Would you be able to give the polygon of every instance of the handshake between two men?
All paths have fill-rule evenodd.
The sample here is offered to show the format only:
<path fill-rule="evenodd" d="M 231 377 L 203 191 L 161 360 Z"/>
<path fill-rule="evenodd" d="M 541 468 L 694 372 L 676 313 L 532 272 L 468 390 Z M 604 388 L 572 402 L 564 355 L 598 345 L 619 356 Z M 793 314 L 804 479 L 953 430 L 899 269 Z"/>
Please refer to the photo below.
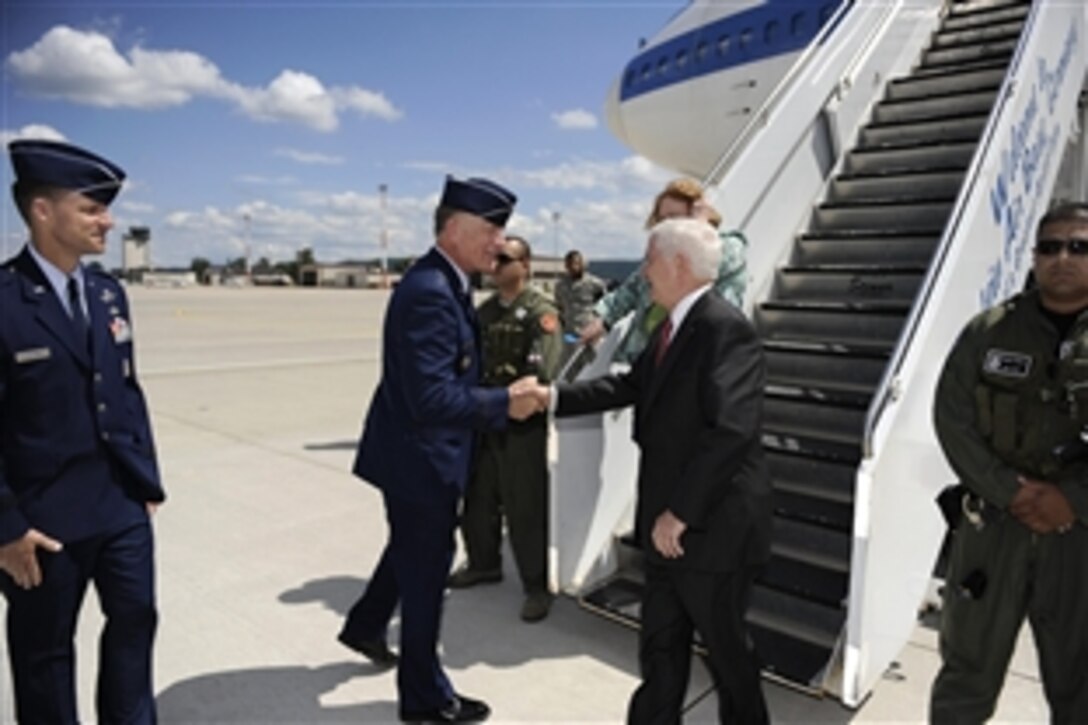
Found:
<path fill-rule="evenodd" d="M 541 384 L 535 376 L 526 376 L 515 381 L 508 386 L 509 400 L 509 416 L 513 419 L 520 421 L 525 420 L 534 415 L 548 410 L 550 398 L 550 389 L 547 385 Z"/>

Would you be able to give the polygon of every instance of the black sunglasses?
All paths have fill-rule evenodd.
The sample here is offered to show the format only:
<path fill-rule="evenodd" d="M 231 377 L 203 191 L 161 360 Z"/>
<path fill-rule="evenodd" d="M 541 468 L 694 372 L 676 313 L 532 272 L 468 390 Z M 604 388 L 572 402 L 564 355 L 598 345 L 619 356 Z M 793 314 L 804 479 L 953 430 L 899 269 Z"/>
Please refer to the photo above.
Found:
<path fill-rule="evenodd" d="M 1088 239 L 1079 239 L 1075 238 L 1069 239 L 1045 238 L 1047 239 L 1040 239 L 1036 242 L 1035 249 L 1036 254 L 1043 256 L 1053 256 L 1058 255 L 1064 248 L 1070 256 L 1081 256 L 1088 255 Z"/>
<path fill-rule="evenodd" d="M 496 255 L 497 266 L 502 266 L 512 262 L 522 261 L 521 257 L 513 257 L 505 253 L 500 253 Z"/>

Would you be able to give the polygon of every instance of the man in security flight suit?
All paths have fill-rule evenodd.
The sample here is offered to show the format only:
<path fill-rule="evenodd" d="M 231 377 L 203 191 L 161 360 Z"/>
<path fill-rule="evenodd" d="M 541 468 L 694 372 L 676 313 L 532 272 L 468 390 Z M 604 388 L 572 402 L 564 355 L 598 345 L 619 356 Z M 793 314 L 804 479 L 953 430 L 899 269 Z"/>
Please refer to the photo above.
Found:
<path fill-rule="evenodd" d="M 956 528 L 945 588 L 940 640 L 942 666 L 931 692 L 930 717 L 934 723 L 980 723 L 992 716 L 1021 625 L 1026 615 L 1036 642 L 1045 694 L 1055 723 L 1088 723 L 1088 449 L 1082 437 L 1088 425 L 1088 204 L 1066 204 L 1053 209 L 1042 218 L 1037 231 L 1033 271 L 1038 286 L 978 315 L 965 328 L 946 361 L 936 392 L 934 418 L 942 448 L 967 491 L 958 503 L 963 515 Z"/>
<path fill-rule="evenodd" d="M 135 372 L 129 310 L 124 290 L 110 275 L 81 265 L 83 255 L 103 253 L 112 221 L 107 207 L 121 188 L 124 172 L 109 161 L 63 142 L 13 141 L 8 147 L 15 174 L 14 200 L 30 231 L 30 244 L 0 267 L 0 588 L 7 602 L 7 643 L 14 685 L 16 717 L 22 723 L 78 723 L 73 636 L 87 585 L 93 581 L 105 619 L 99 647 L 96 707 L 99 723 L 150 724 L 156 720 L 152 683 L 152 646 L 157 620 L 154 589 L 153 535 L 148 515 L 163 498 L 147 409 Z"/>
<path fill-rule="evenodd" d="M 547 437 L 547 416 L 538 414 L 520 422 L 511 422 L 506 430 L 483 433 L 475 471 L 467 490 L 461 524 L 469 562 L 449 578 L 450 587 L 461 588 L 502 580 L 501 554 L 502 520 L 505 513 L 511 543 L 526 596 L 520 616 L 530 623 L 547 617 L 552 599 L 547 586 L 548 482 L 546 455 Z M 544 294 L 529 286 L 531 248 L 522 237 L 507 236 L 503 253 L 498 254 L 494 280 L 498 291 L 481 305 L 478 312 L 482 334 L 483 385 L 501 388 L 528 374 L 550 382 L 556 373 L 563 348 L 557 308 Z"/>

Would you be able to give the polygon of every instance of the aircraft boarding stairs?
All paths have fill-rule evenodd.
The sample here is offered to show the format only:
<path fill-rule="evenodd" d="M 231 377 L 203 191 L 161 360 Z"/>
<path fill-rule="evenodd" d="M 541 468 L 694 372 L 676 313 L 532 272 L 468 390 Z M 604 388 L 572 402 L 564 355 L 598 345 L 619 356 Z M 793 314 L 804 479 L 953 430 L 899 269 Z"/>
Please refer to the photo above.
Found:
<path fill-rule="evenodd" d="M 793 247 L 787 264 L 776 269 L 770 295 L 756 305 L 752 317 L 764 341 L 768 372 L 762 440 L 773 479 L 775 506 L 772 560 L 754 590 L 748 621 L 766 672 L 802 688 L 823 692 L 841 664 L 850 586 L 855 483 L 862 457 L 865 418 L 941 238 L 1031 10 L 1031 0 L 977 0 L 950 3 L 936 33 L 909 75 L 886 83 L 880 100 L 845 155 Z M 615 554 L 616 576 L 580 597 L 586 607 L 637 626 L 640 556 L 629 535 L 620 538 Z"/>

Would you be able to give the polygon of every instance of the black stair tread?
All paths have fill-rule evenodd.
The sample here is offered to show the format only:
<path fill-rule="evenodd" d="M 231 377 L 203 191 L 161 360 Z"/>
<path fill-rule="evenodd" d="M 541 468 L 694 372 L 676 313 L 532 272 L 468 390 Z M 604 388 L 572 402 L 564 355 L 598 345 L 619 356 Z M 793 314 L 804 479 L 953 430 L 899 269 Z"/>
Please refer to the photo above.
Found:
<path fill-rule="evenodd" d="M 956 30 L 983 27 L 993 24 L 1019 19 L 1024 22 L 1030 13 L 1030 4 L 1018 4 L 989 9 L 986 13 L 992 16 L 988 18 L 980 12 L 973 15 L 951 15 L 945 18 L 940 27 L 945 30 Z"/>
<path fill-rule="evenodd" d="M 858 408 L 867 408 L 875 392 L 875 386 L 861 383 L 818 381 L 774 375 L 765 385 L 764 392 L 767 396 L 781 399 L 823 403 Z"/>
<path fill-rule="evenodd" d="M 810 498 L 822 500 L 838 504 L 853 505 L 853 496 L 851 492 L 843 491 L 808 481 L 795 481 L 776 478 L 772 478 L 772 487 L 777 490 Z"/>
<path fill-rule="evenodd" d="M 762 341 L 764 349 L 768 351 L 793 352 L 848 357 L 891 358 L 892 346 L 875 343 L 868 344 L 862 343 L 835 343 L 805 340 L 774 339 Z"/>
<path fill-rule="evenodd" d="M 856 432 L 839 432 L 823 427 L 815 428 L 802 422 L 797 423 L 791 422 L 763 423 L 763 435 L 803 438 L 811 442 L 820 443 L 826 443 L 855 446 L 860 446 L 861 438 L 860 434 Z"/>
<path fill-rule="evenodd" d="M 926 196 L 923 191 L 921 196 L 869 197 L 861 199 L 849 199 L 820 203 L 817 208 L 825 210 L 848 209 L 866 208 L 880 206 L 889 207 L 906 207 L 927 204 L 952 204 L 956 201 L 954 196 L 950 197 L 946 195 L 936 195 Z"/>
<path fill-rule="evenodd" d="M 772 541 L 771 548 L 772 554 L 784 558 L 801 562 L 817 568 L 839 573 L 849 573 L 850 558 L 843 558 L 815 551 L 811 549 Z"/>
<path fill-rule="evenodd" d="M 1001 61 L 1006 63 L 1010 62 L 1014 53 L 1014 44 L 1013 46 L 978 54 L 978 57 L 970 58 L 966 60 L 962 58 L 935 60 L 927 55 L 918 67 L 923 70 L 928 69 L 948 68 L 961 65 L 966 62 Z M 950 49 L 932 49 L 932 52 L 945 52 Z"/>
<path fill-rule="evenodd" d="M 1030 6 L 1030 0 L 1011 0 L 1005 1 L 997 0 L 993 0 L 989 2 L 955 2 L 949 5 L 949 10 L 948 17 L 960 18 L 966 16 L 983 14 L 1020 6 Z"/>
<path fill-rule="evenodd" d="M 974 148 L 978 142 L 977 138 L 950 139 L 940 138 L 938 139 L 892 141 L 858 146 L 848 152 L 852 155 L 861 156 L 899 150 L 924 149 L 944 146 L 960 149 L 967 147 Z M 930 170 L 929 165 L 919 167 L 896 167 L 894 172 L 899 173 L 923 172 Z M 941 165 L 941 169 L 960 168 L 966 170 L 967 164 L 960 165 L 946 164 Z"/>
<path fill-rule="evenodd" d="M 792 265 L 779 268 L 779 272 L 786 275 L 795 274 L 863 274 L 876 276 L 883 275 L 897 275 L 924 274 L 929 267 L 913 265 L 837 264 L 818 264 L 816 265 Z"/>
<path fill-rule="evenodd" d="M 1008 65 L 1007 61 L 987 59 L 980 61 L 973 61 L 965 63 L 960 67 L 954 66 L 947 66 L 928 69 L 920 67 L 913 70 L 909 76 L 902 77 L 891 80 L 892 84 L 906 83 L 913 80 L 925 80 L 946 77 L 952 77 L 973 72 L 1002 69 L 1006 69 Z"/>
<path fill-rule="evenodd" d="M 845 182 L 873 180 L 889 180 L 901 178 L 908 179 L 912 177 L 931 175 L 942 175 L 958 173 L 963 174 L 967 169 L 961 165 L 946 165 L 932 167 L 909 169 L 904 170 L 899 168 L 887 170 L 878 170 L 855 172 L 844 172 L 837 175 L 833 180 Z"/>
<path fill-rule="evenodd" d="M 822 696 L 824 689 L 819 677 L 826 668 L 833 648 L 801 641 L 773 630 L 760 627 L 757 623 L 749 622 L 749 629 L 757 651 L 761 657 L 765 675 L 788 682 L 793 687 L 811 688 L 816 696 Z"/>
<path fill-rule="evenodd" d="M 749 622 L 782 633 L 786 633 L 794 638 L 821 646 L 830 648 L 835 645 L 841 630 L 841 624 L 832 626 L 836 622 L 841 622 L 845 613 L 841 608 L 811 602 L 768 588 L 757 583 L 753 588 L 752 598 L 747 617 Z M 800 614 L 815 614 L 818 616 L 791 616 L 783 612 L 784 609 L 794 609 Z"/>
<path fill-rule="evenodd" d="M 1019 20 L 1011 20 L 1002 22 L 967 28 L 940 29 L 929 49 L 938 50 L 949 50 L 1002 42 L 1019 38 L 1023 27 L 1023 22 Z M 967 34 L 995 27 L 1006 26 L 1001 32 L 997 32 L 984 38 L 965 39 L 958 41 L 942 42 L 942 40 L 957 34 Z"/>
<path fill-rule="evenodd" d="M 938 240 L 943 236 L 944 229 L 916 230 L 901 230 L 888 228 L 872 229 L 843 229 L 830 229 L 816 230 L 800 234 L 798 238 L 803 241 L 843 240 L 873 238 L 878 238 L 884 241 L 892 242 L 896 239 L 927 240 L 931 239 Z"/>
<path fill-rule="evenodd" d="M 638 627 L 640 619 L 641 599 L 644 586 L 642 582 L 632 579 L 622 573 L 599 585 L 577 600 L 582 606 L 620 621 L 630 626 Z"/>
<path fill-rule="evenodd" d="M 775 427 L 765 425 L 761 435 L 761 443 L 765 451 L 778 452 L 801 455 L 828 462 L 852 465 L 857 465 L 861 459 L 860 441 L 856 436 L 849 441 L 813 436 L 811 431 L 803 433 L 792 431 L 779 430 Z"/>
<path fill-rule="evenodd" d="M 893 107 L 935 101 L 953 99 L 966 96 L 979 96 L 990 94 L 996 97 L 1000 84 L 965 90 L 958 90 L 928 94 L 922 97 L 894 98 L 884 98 L 877 103 L 875 107 Z"/>
<path fill-rule="evenodd" d="M 760 583 L 769 588 L 789 593 L 806 600 L 834 607 L 842 606 L 849 592 L 849 572 L 830 569 L 809 562 L 772 552 L 769 562 L 760 575 Z"/>
<path fill-rule="evenodd" d="M 854 516 L 853 503 L 835 501 L 809 496 L 803 493 L 796 493 L 775 485 L 773 499 L 773 507 L 775 515 L 783 519 L 816 524 L 847 535 L 852 532 Z"/>
<path fill-rule="evenodd" d="M 961 121 L 969 119 L 980 120 L 988 118 L 989 112 L 966 114 L 950 114 L 943 116 L 933 116 L 920 120 L 908 119 L 910 120 L 898 120 L 872 121 L 863 126 L 862 130 L 883 130 L 890 129 L 894 130 L 897 127 L 914 126 L 928 124 L 936 125 L 944 122 Z"/>
<path fill-rule="evenodd" d="M 864 300 L 865 301 L 845 300 L 841 301 L 831 300 L 792 300 L 770 300 L 760 304 L 760 309 L 788 311 L 812 311 L 869 314 L 907 314 L 912 304 L 905 302 Z"/>

